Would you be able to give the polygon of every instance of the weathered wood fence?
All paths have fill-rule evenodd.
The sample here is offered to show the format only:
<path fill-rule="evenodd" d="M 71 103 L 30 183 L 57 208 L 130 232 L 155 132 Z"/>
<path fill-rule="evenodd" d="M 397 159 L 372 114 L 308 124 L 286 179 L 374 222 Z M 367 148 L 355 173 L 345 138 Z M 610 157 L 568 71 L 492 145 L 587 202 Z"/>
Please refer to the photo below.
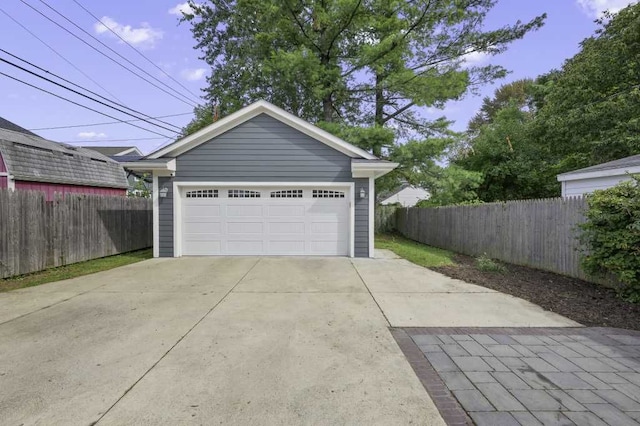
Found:
<path fill-rule="evenodd" d="M 394 205 L 375 205 L 375 233 L 388 233 L 396 231 L 396 211 L 398 207 Z"/>
<path fill-rule="evenodd" d="M 70 195 L 57 197 L 54 201 L 46 201 L 43 193 L 36 191 L 10 191 L 5 189 L 0 191 L 0 278 L 33 272 L 49 268 L 145 248 L 152 246 L 152 203 L 149 199 L 117 197 Z"/>
<path fill-rule="evenodd" d="M 592 281 L 581 269 L 578 237 L 579 233 L 578 225 L 584 221 L 584 212 L 587 206 L 584 198 L 575 198 L 565 199 L 555 198 L 550 199 L 515 201 L 465 206 L 398 209 L 397 214 L 397 227 L 400 233 L 411 239 L 430 245 L 469 255 L 476 256 L 485 253 L 490 257 L 510 263 L 542 269 L 565 275 Z"/>

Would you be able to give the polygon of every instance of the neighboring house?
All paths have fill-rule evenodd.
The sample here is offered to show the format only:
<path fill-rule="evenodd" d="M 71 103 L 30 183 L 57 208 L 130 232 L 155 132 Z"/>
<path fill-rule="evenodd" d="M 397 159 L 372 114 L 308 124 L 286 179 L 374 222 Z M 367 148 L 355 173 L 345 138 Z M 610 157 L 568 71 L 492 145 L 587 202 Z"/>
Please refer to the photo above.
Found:
<path fill-rule="evenodd" d="M 104 155 L 109 157 L 126 156 L 138 156 L 142 157 L 143 153 L 135 146 L 83 146 L 83 148 L 90 149 L 98 152 Z"/>
<path fill-rule="evenodd" d="M 623 181 L 630 180 L 629 174 L 640 174 L 640 154 L 589 167 L 558 175 L 557 180 L 562 184 L 561 191 L 562 197 L 581 196 L 592 192 L 599 189 L 605 189 L 614 186 Z"/>
<path fill-rule="evenodd" d="M 44 192 L 48 200 L 53 200 L 54 193 L 66 194 L 70 193 L 108 195 L 125 195 L 128 185 L 124 170 L 118 163 L 103 155 L 89 150 L 47 140 L 7 120 L 0 118 L 0 188 L 8 188 L 16 190 L 38 190 Z"/>
<path fill-rule="evenodd" d="M 381 205 L 399 204 L 405 207 L 412 207 L 422 200 L 428 199 L 430 195 L 429 192 L 424 189 L 405 183 L 394 190 L 387 193 L 383 194 L 378 198 Z"/>
<path fill-rule="evenodd" d="M 128 169 L 153 173 L 154 230 L 154 256 L 165 257 L 195 255 L 319 255 L 372 257 L 374 248 L 374 180 L 397 167 L 396 163 L 380 160 L 371 154 L 344 141 L 265 101 L 259 101 L 155 152 L 138 161 L 122 164 Z"/>
<path fill-rule="evenodd" d="M 135 161 L 143 157 L 143 153 L 135 146 L 84 146 L 83 148 L 92 150 L 100 153 L 120 163 Z M 144 174 L 132 171 L 125 168 L 129 184 L 128 193 L 139 196 L 144 195 L 139 188 L 142 186 L 146 189 L 147 193 L 151 192 L 152 186 L 151 177 L 144 176 Z"/>

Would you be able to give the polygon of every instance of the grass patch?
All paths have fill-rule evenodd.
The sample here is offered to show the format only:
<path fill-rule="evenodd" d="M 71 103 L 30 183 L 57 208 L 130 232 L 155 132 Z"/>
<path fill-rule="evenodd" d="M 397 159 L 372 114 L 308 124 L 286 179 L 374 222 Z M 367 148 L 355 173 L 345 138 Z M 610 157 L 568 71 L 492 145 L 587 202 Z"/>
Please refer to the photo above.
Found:
<path fill-rule="evenodd" d="M 398 235 L 379 234 L 375 238 L 375 247 L 381 249 L 386 249 L 392 251 L 399 256 L 411 262 L 427 268 L 454 265 L 453 253 L 446 250 L 436 248 L 413 241 Z"/>
<path fill-rule="evenodd" d="M 49 269 L 25 275 L 4 279 L 0 279 L 0 292 L 35 286 L 43 284 L 77 277 L 98 272 L 107 270 L 152 258 L 152 249 L 145 249 L 137 251 L 81 262 L 59 267 Z"/>
<path fill-rule="evenodd" d="M 485 272 L 504 273 L 507 271 L 506 267 L 502 264 L 490 258 L 486 253 L 476 258 L 476 267 L 481 271 Z"/>

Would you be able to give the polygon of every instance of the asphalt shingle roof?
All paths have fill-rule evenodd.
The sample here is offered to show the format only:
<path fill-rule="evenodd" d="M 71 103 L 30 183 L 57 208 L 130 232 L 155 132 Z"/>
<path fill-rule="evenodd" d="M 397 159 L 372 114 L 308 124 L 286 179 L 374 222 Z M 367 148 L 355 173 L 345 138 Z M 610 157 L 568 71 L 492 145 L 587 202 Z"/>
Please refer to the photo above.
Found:
<path fill-rule="evenodd" d="M 99 153 L 91 150 L 50 141 L 40 137 L 14 124 L 13 129 L 1 128 L 4 123 L 0 123 L 0 153 L 9 172 L 15 179 L 20 180 L 66 184 L 116 188 L 128 188 L 128 183 L 124 170 L 118 163 Z M 12 130 L 17 128 L 22 130 Z"/>

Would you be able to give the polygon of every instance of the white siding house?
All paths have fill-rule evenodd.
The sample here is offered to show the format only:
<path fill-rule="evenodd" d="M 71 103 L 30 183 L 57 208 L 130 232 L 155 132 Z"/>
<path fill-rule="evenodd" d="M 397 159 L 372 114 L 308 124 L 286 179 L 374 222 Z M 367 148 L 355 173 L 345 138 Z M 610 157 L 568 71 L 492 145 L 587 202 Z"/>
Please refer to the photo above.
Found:
<path fill-rule="evenodd" d="M 430 195 L 425 189 L 409 185 L 404 185 L 390 193 L 382 196 L 379 204 L 386 205 L 399 203 L 404 207 L 412 207 L 422 200 L 428 199 Z"/>
<path fill-rule="evenodd" d="M 558 175 L 557 180 L 562 184 L 561 191 L 562 197 L 581 196 L 592 192 L 599 189 L 605 189 L 614 186 L 623 181 L 631 180 L 630 174 L 640 174 L 640 154 L 621 159 L 589 167 Z"/>

